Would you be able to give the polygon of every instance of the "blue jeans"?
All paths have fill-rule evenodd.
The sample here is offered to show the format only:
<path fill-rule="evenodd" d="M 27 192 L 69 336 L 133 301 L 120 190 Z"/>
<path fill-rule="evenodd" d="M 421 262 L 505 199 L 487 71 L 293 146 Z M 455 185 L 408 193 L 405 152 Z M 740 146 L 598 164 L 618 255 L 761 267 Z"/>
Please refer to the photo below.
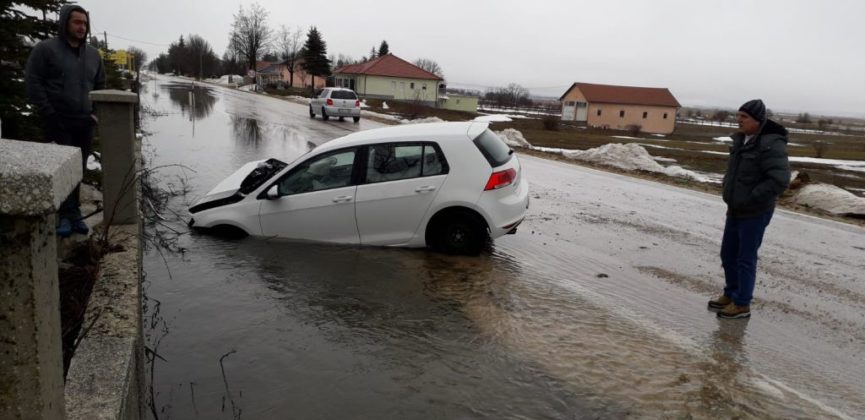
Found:
<path fill-rule="evenodd" d="M 753 292 L 755 284 L 758 252 L 765 230 L 773 215 L 773 210 L 758 216 L 746 218 L 735 218 L 728 215 L 726 221 L 721 248 L 721 259 L 725 274 L 726 285 L 724 289 L 724 295 L 730 297 L 737 306 L 749 306 L 753 296 Z"/>

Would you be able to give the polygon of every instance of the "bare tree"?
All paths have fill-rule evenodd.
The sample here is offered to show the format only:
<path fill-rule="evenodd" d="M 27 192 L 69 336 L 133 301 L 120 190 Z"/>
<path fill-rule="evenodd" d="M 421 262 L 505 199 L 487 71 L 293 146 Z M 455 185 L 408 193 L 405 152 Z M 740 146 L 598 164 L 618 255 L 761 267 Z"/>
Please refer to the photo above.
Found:
<path fill-rule="evenodd" d="M 725 122 L 731 114 L 728 111 L 724 110 L 717 110 L 714 115 L 714 119 L 718 121 L 719 122 Z"/>
<path fill-rule="evenodd" d="M 247 11 L 241 6 L 237 14 L 235 14 L 230 35 L 229 48 L 233 49 L 236 54 L 244 59 L 250 69 L 255 70 L 256 62 L 261 55 L 266 52 L 271 42 L 272 34 L 271 30 L 267 25 L 267 20 L 268 12 L 257 3 L 253 3 Z"/>
<path fill-rule="evenodd" d="M 431 59 L 423 58 L 419 58 L 413 63 L 422 69 L 434 74 L 437 76 L 444 78 L 444 74 L 442 69 L 437 62 Z"/>
<path fill-rule="evenodd" d="M 302 30 L 299 28 L 292 29 L 282 25 L 277 35 L 277 47 L 290 75 L 289 86 L 293 86 L 294 73 L 299 69 L 301 55 L 300 53 L 303 46 L 302 38 L 303 34 Z"/>
<path fill-rule="evenodd" d="M 130 46 L 127 50 L 127 53 L 133 56 L 133 63 L 134 69 L 137 73 L 142 67 L 147 60 L 147 54 L 141 49 L 134 46 Z"/>
<path fill-rule="evenodd" d="M 191 73 L 195 75 L 200 79 L 204 79 L 207 76 L 214 76 L 218 72 L 219 60 L 213 51 L 208 41 L 196 34 L 190 34 L 187 39 L 186 48 L 186 58 L 190 65 Z"/>

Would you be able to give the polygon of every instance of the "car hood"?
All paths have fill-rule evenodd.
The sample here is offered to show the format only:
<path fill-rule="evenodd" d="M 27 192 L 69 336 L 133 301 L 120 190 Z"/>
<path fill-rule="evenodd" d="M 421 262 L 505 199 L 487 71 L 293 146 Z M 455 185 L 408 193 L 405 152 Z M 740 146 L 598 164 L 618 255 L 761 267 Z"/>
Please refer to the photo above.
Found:
<path fill-rule="evenodd" d="M 245 164 L 232 174 L 225 178 L 214 187 L 203 197 L 196 201 L 194 205 L 190 207 L 190 213 L 196 213 L 208 209 L 240 201 L 247 195 L 254 191 L 287 166 L 288 164 L 277 159 L 269 159 L 249 162 Z"/>

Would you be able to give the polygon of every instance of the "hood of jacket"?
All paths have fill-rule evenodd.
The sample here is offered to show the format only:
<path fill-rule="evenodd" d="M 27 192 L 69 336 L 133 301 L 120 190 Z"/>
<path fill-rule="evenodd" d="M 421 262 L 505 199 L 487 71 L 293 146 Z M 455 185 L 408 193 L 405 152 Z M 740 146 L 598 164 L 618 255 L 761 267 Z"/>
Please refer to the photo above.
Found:
<path fill-rule="evenodd" d="M 84 13 L 87 17 L 87 31 L 85 35 L 85 39 L 81 42 L 86 45 L 91 31 L 91 25 L 89 13 L 81 6 L 72 4 L 67 4 L 62 7 L 59 14 L 58 25 L 58 36 L 65 41 L 68 41 L 68 23 L 71 17 L 72 12 L 79 12 Z"/>

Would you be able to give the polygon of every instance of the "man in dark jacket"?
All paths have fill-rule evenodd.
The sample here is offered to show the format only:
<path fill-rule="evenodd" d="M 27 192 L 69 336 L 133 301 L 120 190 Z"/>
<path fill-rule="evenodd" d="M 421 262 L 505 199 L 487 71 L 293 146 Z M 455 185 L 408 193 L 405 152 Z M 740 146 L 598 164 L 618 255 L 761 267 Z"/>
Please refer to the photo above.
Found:
<path fill-rule="evenodd" d="M 718 317 L 729 319 L 750 317 L 750 308 L 755 282 L 758 251 L 766 228 L 772 218 L 777 198 L 789 185 L 790 173 L 786 148 L 788 132 L 784 127 L 767 118 L 765 105 L 760 99 L 747 102 L 738 110 L 737 119 L 740 131 L 732 136 L 733 143 L 723 184 L 723 198 L 728 207 L 725 228 L 721 248 L 721 257 L 725 275 L 726 285 L 722 296 L 708 302 L 709 310 L 718 310 Z"/>
<path fill-rule="evenodd" d="M 105 75 L 102 60 L 97 50 L 86 43 L 90 29 L 88 13 L 81 6 L 67 5 L 61 9 L 58 24 L 58 36 L 38 43 L 31 52 L 26 69 L 26 80 L 28 95 L 42 117 L 44 141 L 81 148 L 82 166 L 86 169 L 86 162 L 90 152 L 96 117 L 89 96 L 90 91 L 105 88 Z M 69 236 L 73 231 L 84 234 L 90 230 L 82 219 L 79 198 L 79 187 L 63 202 L 59 211 L 57 234 L 63 237 Z"/>

